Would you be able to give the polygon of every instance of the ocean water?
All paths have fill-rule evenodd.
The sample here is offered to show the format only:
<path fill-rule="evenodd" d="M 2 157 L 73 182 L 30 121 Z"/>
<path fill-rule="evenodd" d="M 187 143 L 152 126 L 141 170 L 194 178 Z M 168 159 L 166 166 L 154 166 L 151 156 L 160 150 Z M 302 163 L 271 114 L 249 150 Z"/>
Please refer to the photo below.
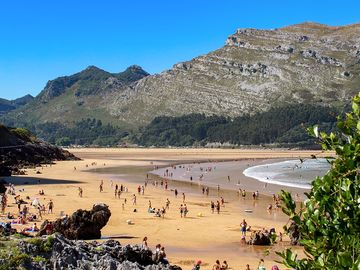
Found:
<path fill-rule="evenodd" d="M 330 164 L 327 159 L 318 158 L 320 159 L 291 160 L 268 164 L 261 165 L 250 167 L 243 171 L 243 174 L 248 177 L 254 178 L 262 182 L 266 183 L 279 185 L 299 188 L 306 189 L 310 189 L 311 183 L 317 176 L 321 176 L 325 175 L 330 168 Z"/>

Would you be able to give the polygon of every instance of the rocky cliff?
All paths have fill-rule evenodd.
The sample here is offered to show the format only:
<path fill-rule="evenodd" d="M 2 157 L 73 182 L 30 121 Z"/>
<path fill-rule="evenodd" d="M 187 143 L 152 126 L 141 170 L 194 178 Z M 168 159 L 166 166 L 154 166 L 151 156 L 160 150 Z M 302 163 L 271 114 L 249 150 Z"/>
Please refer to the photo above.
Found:
<path fill-rule="evenodd" d="M 305 23 L 274 30 L 240 29 L 228 37 L 224 47 L 205 55 L 195 58 L 190 61 L 176 64 L 173 68 L 160 74 L 147 77 L 139 81 L 133 88 L 129 88 L 122 92 L 114 94 L 108 108 L 110 113 L 126 121 L 146 122 L 159 115 L 181 115 L 193 112 L 211 114 L 234 116 L 268 110 L 269 108 L 287 103 L 314 103 L 338 105 L 350 100 L 351 96 L 360 90 L 360 24 L 341 27 L 333 27 L 312 23 Z"/>

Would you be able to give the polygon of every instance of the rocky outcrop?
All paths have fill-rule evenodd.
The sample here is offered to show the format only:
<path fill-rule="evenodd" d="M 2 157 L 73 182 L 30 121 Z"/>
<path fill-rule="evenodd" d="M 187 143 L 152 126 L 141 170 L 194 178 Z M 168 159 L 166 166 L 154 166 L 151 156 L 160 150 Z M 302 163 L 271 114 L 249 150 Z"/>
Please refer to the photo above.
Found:
<path fill-rule="evenodd" d="M 27 166 L 38 166 L 42 164 L 51 163 L 56 160 L 77 160 L 79 159 L 69 152 L 58 147 L 54 146 L 36 138 L 26 129 L 12 128 L 8 128 L 0 124 L 0 176 L 8 176 L 12 173 L 19 174 L 19 168 Z"/>
<path fill-rule="evenodd" d="M 131 247 L 130 245 L 122 246 L 118 241 L 110 240 L 100 243 L 95 241 L 89 242 L 70 240 L 59 234 L 54 234 L 56 235 L 41 239 L 35 244 L 25 241 L 20 242 L 18 246 L 22 252 L 28 254 L 32 257 L 39 256 L 46 259 L 39 262 L 26 262 L 25 269 L 66 269 L 73 270 L 74 269 L 105 270 L 181 270 L 181 268 L 167 263 L 162 263 L 158 262 L 153 259 L 153 254 L 151 250 L 143 249 L 136 245 Z M 46 251 L 43 247 L 48 245 L 51 241 L 51 249 Z"/>
<path fill-rule="evenodd" d="M 54 222 L 54 231 L 60 233 L 69 239 L 80 239 L 84 240 L 91 239 L 97 239 L 101 238 L 101 230 L 107 223 L 111 215 L 111 212 L 106 204 L 95 204 L 90 211 L 80 209 L 73 213 L 71 216 L 58 219 Z"/>

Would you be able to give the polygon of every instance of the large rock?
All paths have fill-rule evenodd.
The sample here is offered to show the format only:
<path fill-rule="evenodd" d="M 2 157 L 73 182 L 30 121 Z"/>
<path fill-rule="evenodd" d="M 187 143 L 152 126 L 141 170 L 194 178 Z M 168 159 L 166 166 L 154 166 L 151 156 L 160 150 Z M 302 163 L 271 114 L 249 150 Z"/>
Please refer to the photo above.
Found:
<path fill-rule="evenodd" d="M 251 237 L 248 243 L 252 245 L 269 245 L 271 244 L 271 240 L 270 235 L 269 233 L 257 232 L 255 232 Z"/>
<path fill-rule="evenodd" d="M 39 256 L 47 259 L 46 265 L 35 262 L 28 262 L 24 269 L 31 269 L 35 270 L 39 269 L 67 269 L 71 270 L 75 269 L 118 270 L 181 270 L 180 267 L 159 263 L 152 259 L 152 250 L 143 249 L 136 245 L 132 246 L 128 245 L 124 247 L 117 241 L 111 240 L 100 243 L 94 241 L 90 242 L 70 240 L 59 234 L 56 234 L 47 238 L 40 238 L 37 245 L 22 240 L 18 245 L 21 251 L 33 257 Z M 52 249 L 45 253 L 43 247 L 45 242 L 49 242 L 50 239 L 52 243 Z"/>
<path fill-rule="evenodd" d="M 79 209 L 75 212 L 69 217 L 62 218 L 58 219 L 54 222 L 54 231 L 60 233 L 69 239 L 81 239 L 85 240 L 92 239 L 99 239 L 101 236 L 101 230 L 107 223 L 111 215 L 111 213 L 106 204 L 95 204 L 91 211 Z"/>

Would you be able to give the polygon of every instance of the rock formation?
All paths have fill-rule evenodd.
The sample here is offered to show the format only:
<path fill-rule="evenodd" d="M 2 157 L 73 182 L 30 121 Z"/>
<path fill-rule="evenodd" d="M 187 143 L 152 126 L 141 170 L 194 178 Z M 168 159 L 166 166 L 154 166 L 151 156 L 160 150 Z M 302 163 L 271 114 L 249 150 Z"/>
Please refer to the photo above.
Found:
<path fill-rule="evenodd" d="M 55 160 L 79 160 L 73 154 L 58 147 L 56 147 L 36 138 L 27 129 L 12 128 L 8 128 L 0 124 L 0 176 L 9 176 L 12 172 L 19 173 L 19 168 L 26 166 L 38 166 L 47 163 L 51 163 Z"/>
<path fill-rule="evenodd" d="M 249 241 L 248 240 L 248 244 L 255 245 L 270 245 L 271 243 L 271 235 L 269 233 L 259 232 L 254 232 L 251 237 Z"/>
<path fill-rule="evenodd" d="M 152 259 L 152 250 L 143 249 L 136 245 L 134 246 L 127 245 L 122 247 L 118 241 L 112 240 L 108 240 L 102 243 L 94 241 L 91 242 L 77 241 L 70 240 L 59 234 L 38 240 L 37 245 L 24 241 L 20 242 L 18 246 L 22 252 L 28 254 L 32 257 L 39 256 L 46 259 L 39 262 L 29 261 L 22 266 L 26 269 L 40 270 L 41 269 L 67 269 L 71 270 L 75 269 L 122 270 L 182 270 L 179 267 L 157 262 Z M 50 241 L 51 243 L 49 250 L 43 249 Z"/>
<path fill-rule="evenodd" d="M 101 238 L 101 230 L 107 223 L 111 215 L 111 213 L 106 204 L 100 204 L 102 203 L 93 205 L 93 209 L 89 211 L 80 209 L 73 213 L 71 216 L 57 219 L 54 223 L 54 231 L 60 233 L 69 239 L 79 239 L 83 240 L 92 239 L 97 239 Z"/>

